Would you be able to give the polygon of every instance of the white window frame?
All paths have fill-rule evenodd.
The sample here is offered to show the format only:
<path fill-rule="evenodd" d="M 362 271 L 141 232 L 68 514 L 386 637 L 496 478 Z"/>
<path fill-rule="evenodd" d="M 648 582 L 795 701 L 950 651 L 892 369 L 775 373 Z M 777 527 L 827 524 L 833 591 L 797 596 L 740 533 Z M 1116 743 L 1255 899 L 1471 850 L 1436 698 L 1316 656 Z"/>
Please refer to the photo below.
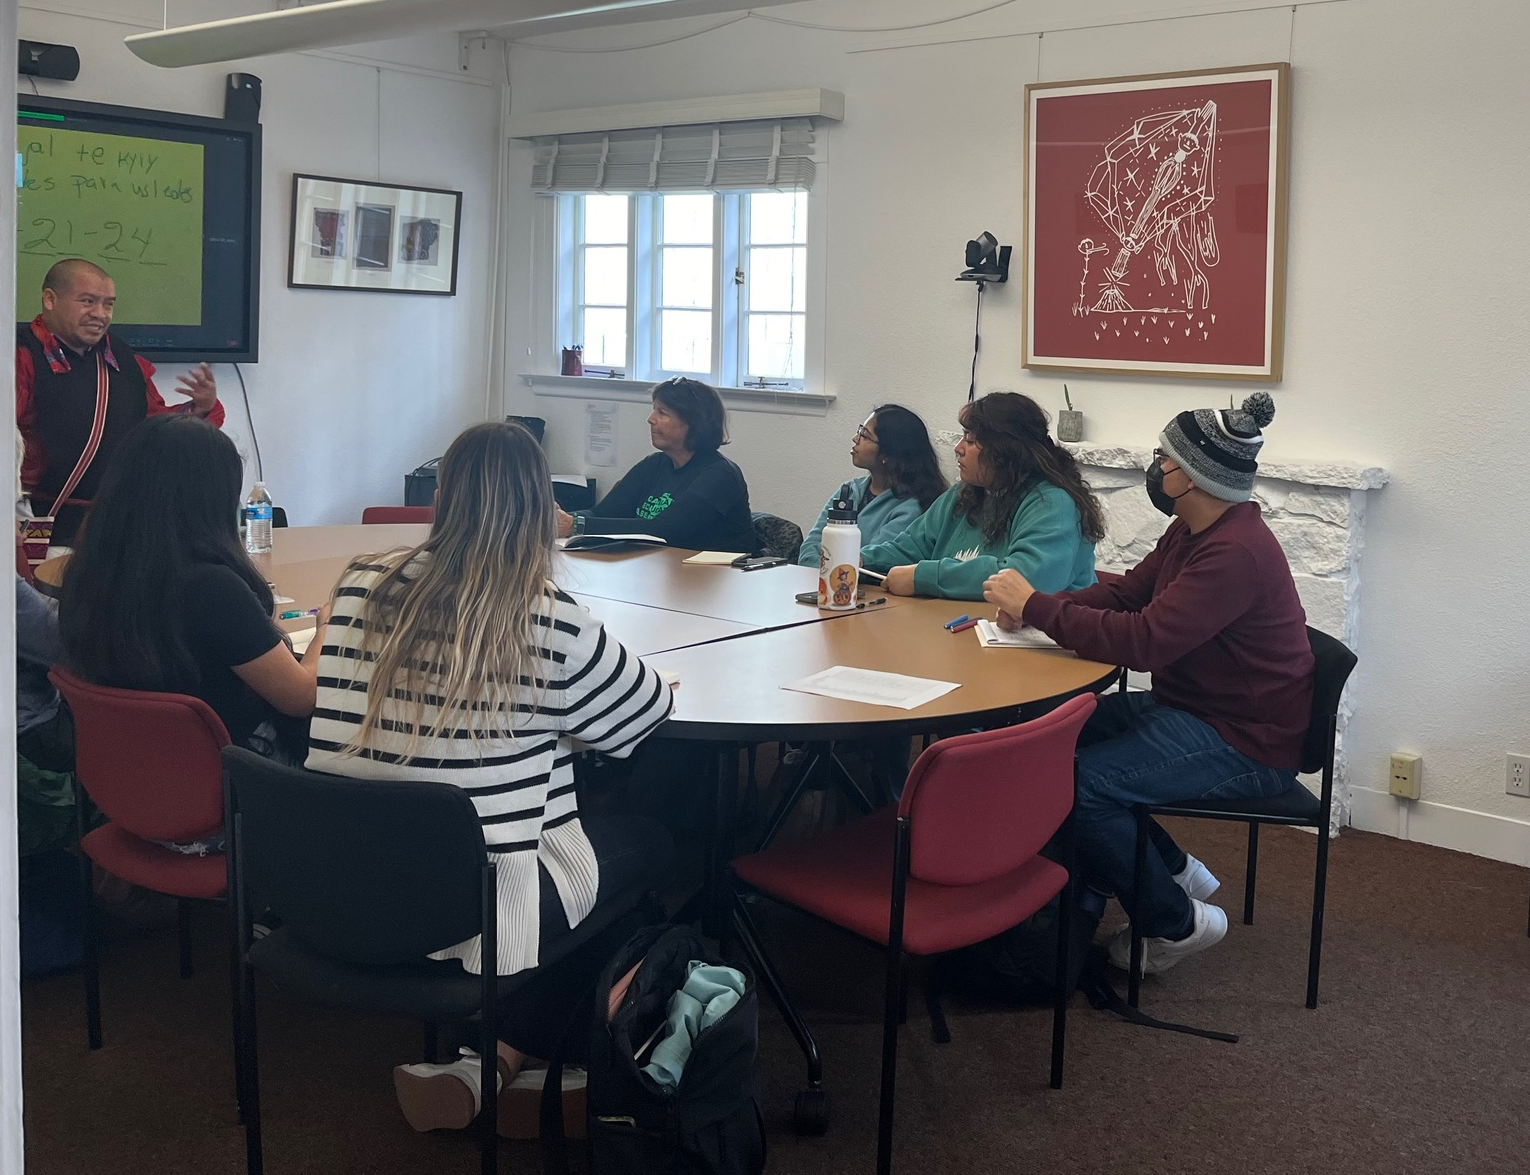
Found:
<path fill-rule="evenodd" d="M 736 204 L 737 224 L 734 239 L 736 247 L 735 272 L 748 272 L 745 263 L 750 248 L 787 250 L 804 249 L 805 267 L 804 311 L 753 311 L 749 304 L 749 281 L 737 281 L 738 296 L 737 319 L 734 330 L 737 346 L 735 379 L 739 386 L 755 388 L 787 388 L 801 391 L 805 383 L 811 279 L 806 276 L 810 272 L 812 252 L 811 237 L 814 218 L 810 196 L 808 202 L 808 231 L 801 246 L 794 242 L 786 244 L 750 245 L 750 192 L 740 192 Z M 749 326 L 751 317 L 756 314 L 764 316 L 799 316 L 803 319 L 802 343 L 804 350 L 804 379 L 764 379 L 749 376 Z M 753 377 L 757 382 L 748 382 Z"/>
<path fill-rule="evenodd" d="M 582 199 L 575 198 L 568 201 L 566 209 L 560 206 L 558 220 L 559 289 L 568 291 L 566 298 L 560 300 L 559 337 L 582 343 L 584 338 L 584 313 L 587 308 L 618 309 L 615 305 L 586 302 L 584 296 L 585 253 L 589 248 L 612 247 L 606 243 L 587 244 L 584 239 L 584 205 Z M 635 271 L 634 258 L 638 248 L 632 203 L 629 200 L 627 244 L 628 257 L 626 303 L 626 353 L 621 364 L 591 364 L 589 368 L 603 373 L 630 369 L 633 365 L 635 348 L 633 275 Z"/>
<path fill-rule="evenodd" d="M 713 255 L 713 366 L 711 372 L 674 372 L 660 367 L 662 195 L 679 193 L 640 192 L 629 196 L 628 365 L 614 373 L 629 383 L 654 383 L 678 374 L 698 377 L 726 390 L 823 396 L 822 322 L 826 269 L 824 217 L 826 169 L 821 168 L 808 197 L 807 272 L 804 321 L 804 378 L 747 385 L 743 382 L 747 368 L 747 288 L 734 280 L 747 252 L 748 190 L 716 192 Z M 555 252 L 555 264 L 540 270 L 554 280 L 535 279 L 537 288 L 555 309 L 552 315 L 533 314 L 543 326 L 532 333 L 541 341 L 535 367 L 556 374 L 560 347 L 582 340 L 582 193 L 561 193 L 540 202 L 545 210 L 538 235 Z M 613 374 L 607 366 L 586 363 L 585 371 L 594 377 Z"/>
<path fill-rule="evenodd" d="M 722 290 L 720 279 L 721 229 L 723 217 L 720 207 L 727 202 L 729 193 L 643 193 L 632 202 L 640 219 L 647 217 L 650 221 L 652 247 L 647 266 L 647 276 L 651 284 L 649 334 L 651 364 L 646 369 L 655 382 L 678 376 L 689 376 L 709 381 L 718 378 L 720 353 L 723 349 L 720 309 Z M 663 304 L 663 257 L 665 249 L 695 249 L 709 248 L 712 255 L 711 299 L 710 313 L 712 318 L 710 367 L 706 372 L 666 368 L 662 364 L 662 316 L 665 309 L 695 311 L 690 307 L 668 307 Z M 713 225 L 711 245 L 665 245 L 663 229 L 663 198 L 668 195 L 691 195 L 710 195 L 713 200 Z M 636 282 L 643 282 L 642 261 L 635 261 L 633 271 Z"/>

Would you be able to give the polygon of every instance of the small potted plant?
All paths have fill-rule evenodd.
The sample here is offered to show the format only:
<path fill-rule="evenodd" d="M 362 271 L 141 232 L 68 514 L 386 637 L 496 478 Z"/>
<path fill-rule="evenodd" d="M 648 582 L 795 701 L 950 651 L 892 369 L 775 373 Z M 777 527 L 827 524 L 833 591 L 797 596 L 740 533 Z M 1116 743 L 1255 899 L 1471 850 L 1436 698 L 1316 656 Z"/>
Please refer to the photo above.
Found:
<path fill-rule="evenodd" d="M 1066 384 L 1064 384 L 1064 394 L 1067 408 L 1058 414 L 1057 427 L 1057 440 L 1065 442 L 1078 442 L 1083 440 L 1083 415 L 1081 411 L 1074 410 Z"/>

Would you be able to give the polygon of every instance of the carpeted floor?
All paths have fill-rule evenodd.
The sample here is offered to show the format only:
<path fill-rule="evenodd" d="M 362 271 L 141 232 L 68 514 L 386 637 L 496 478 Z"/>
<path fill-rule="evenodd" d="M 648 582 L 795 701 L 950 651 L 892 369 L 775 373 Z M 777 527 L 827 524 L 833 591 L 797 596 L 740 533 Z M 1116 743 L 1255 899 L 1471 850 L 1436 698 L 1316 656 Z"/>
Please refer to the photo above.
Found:
<path fill-rule="evenodd" d="M 1313 1013 L 1302 1006 L 1313 839 L 1295 830 L 1267 830 L 1261 855 L 1259 920 L 1250 928 L 1235 921 L 1241 897 L 1242 830 L 1195 823 L 1175 830 L 1226 882 L 1221 897 L 1235 920 L 1225 944 L 1145 986 L 1145 1007 L 1160 1016 L 1241 1033 L 1231 1046 L 1132 1026 L 1073 1002 L 1064 1090 L 1045 1087 L 1049 1013 L 952 1006 L 953 1044 L 934 1046 L 916 998 L 902 1038 L 896 1166 L 905 1172 L 1209 1173 L 1213 1175 L 1522 1172 L 1530 1165 L 1530 939 L 1525 938 L 1526 872 L 1521 868 L 1352 831 L 1333 844 L 1322 1005 Z M 28 983 L 24 990 L 27 1172 L 165 1175 L 241 1171 L 244 1153 L 233 1109 L 223 920 L 210 909 L 197 922 L 200 971 L 188 982 L 177 979 L 173 931 L 158 932 L 109 947 L 102 967 L 106 1047 L 93 1055 L 84 1048 L 81 981 L 71 974 Z M 263 989 L 260 1020 L 267 1170 L 273 1174 L 477 1170 L 467 1137 L 413 1134 L 392 1100 L 391 1065 L 418 1057 L 416 1025 L 296 1007 Z M 790 1133 L 789 1110 L 803 1073 L 795 1046 L 768 1004 L 762 1010 L 762 1050 L 772 1172 L 829 1173 L 872 1169 L 879 1044 L 880 972 L 875 953 L 793 918 L 774 916 L 767 931 L 821 1041 L 835 1119 L 827 1137 L 803 1140 Z M 534 1147 L 503 1143 L 502 1171 L 536 1171 Z"/>

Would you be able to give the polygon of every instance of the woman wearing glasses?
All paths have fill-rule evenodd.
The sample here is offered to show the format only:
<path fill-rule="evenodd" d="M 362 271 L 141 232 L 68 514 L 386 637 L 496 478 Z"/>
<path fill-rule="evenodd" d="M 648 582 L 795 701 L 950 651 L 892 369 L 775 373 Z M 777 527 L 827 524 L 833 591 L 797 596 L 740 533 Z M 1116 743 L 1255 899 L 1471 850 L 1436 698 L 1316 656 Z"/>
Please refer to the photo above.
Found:
<path fill-rule="evenodd" d="M 921 417 L 896 403 L 880 406 L 858 427 L 851 448 L 852 466 L 868 472 L 850 483 L 864 546 L 890 541 L 902 533 L 946 491 L 946 482 Z M 821 540 L 833 494 L 800 548 L 798 564 L 818 566 Z"/>
<path fill-rule="evenodd" d="M 757 549 L 745 479 L 737 466 L 717 451 L 728 442 L 726 411 L 716 390 L 697 380 L 677 376 L 652 389 L 652 410 L 647 420 L 655 453 L 636 464 L 592 511 L 581 511 L 577 516 L 557 511 L 557 532 L 560 537 L 586 533 L 597 535 L 650 534 L 676 547 L 752 553 Z"/>
<path fill-rule="evenodd" d="M 955 449 L 960 483 L 947 491 L 916 521 L 894 540 L 862 547 L 863 566 L 885 574 L 885 588 L 894 594 L 982 600 L 985 579 L 1005 568 L 1015 569 L 1031 583 L 1047 582 L 1049 591 L 1076 590 L 1094 583 L 1094 545 L 1104 534 L 1103 512 L 1071 455 L 1048 436 L 1046 413 L 1027 396 L 996 391 L 964 406 L 958 417 L 965 433 Z"/>

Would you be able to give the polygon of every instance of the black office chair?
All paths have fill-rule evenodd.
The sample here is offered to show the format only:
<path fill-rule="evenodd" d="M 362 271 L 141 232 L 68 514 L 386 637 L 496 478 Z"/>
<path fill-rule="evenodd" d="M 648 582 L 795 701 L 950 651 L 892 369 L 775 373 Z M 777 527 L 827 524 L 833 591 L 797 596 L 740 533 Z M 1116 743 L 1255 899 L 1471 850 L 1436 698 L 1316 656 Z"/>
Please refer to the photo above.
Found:
<path fill-rule="evenodd" d="M 803 530 L 796 524 L 779 516 L 766 512 L 754 511 L 751 516 L 756 540 L 756 553 L 784 559 L 795 563 L 804 538 Z"/>
<path fill-rule="evenodd" d="M 1223 800 L 1197 799 L 1135 807 L 1137 822 L 1135 892 L 1141 893 L 1145 884 L 1151 818 L 1160 815 L 1247 822 L 1248 832 L 1243 923 L 1253 924 L 1260 824 L 1315 828 L 1317 839 L 1306 1005 L 1310 1010 L 1317 1007 L 1334 779 L 1334 761 L 1339 701 L 1346 683 L 1357 662 L 1354 653 L 1338 640 L 1308 625 L 1307 633 L 1315 661 L 1311 716 L 1302 751 L 1301 772 L 1323 774 L 1320 795 L 1316 795 L 1300 784 L 1282 795 L 1269 798 Z M 1138 1006 L 1142 941 L 1133 923 L 1128 1002 L 1134 1007 Z"/>
<path fill-rule="evenodd" d="M 555 964 L 612 930 L 625 939 L 646 892 L 613 895 L 541 959 L 538 968 L 497 980 L 492 964 L 473 976 L 455 960 L 430 960 L 425 956 L 482 934 L 484 960 L 497 958 L 496 865 L 486 850 L 479 818 L 468 793 L 452 785 L 339 778 L 283 766 L 232 746 L 223 753 L 230 903 L 234 918 L 235 1060 L 249 1175 L 263 1170 L 253 972 L 262 971 L 279 986 L 315 1004 L 418 1017 L 425 1025 L 425 1060 L 435 1061 L 436 1025 L 475 1022 L 484 1092 L 497 1089 L 496 1002 L 523 990 Z M 497 1164 L 497 1097 L 488 1094 L 479 1115 L 481 1172 L 494 1175 Z M 269 909 L 281 919 L 278 927 L 257 941 L 251 936 L 254 910 Z"/>

